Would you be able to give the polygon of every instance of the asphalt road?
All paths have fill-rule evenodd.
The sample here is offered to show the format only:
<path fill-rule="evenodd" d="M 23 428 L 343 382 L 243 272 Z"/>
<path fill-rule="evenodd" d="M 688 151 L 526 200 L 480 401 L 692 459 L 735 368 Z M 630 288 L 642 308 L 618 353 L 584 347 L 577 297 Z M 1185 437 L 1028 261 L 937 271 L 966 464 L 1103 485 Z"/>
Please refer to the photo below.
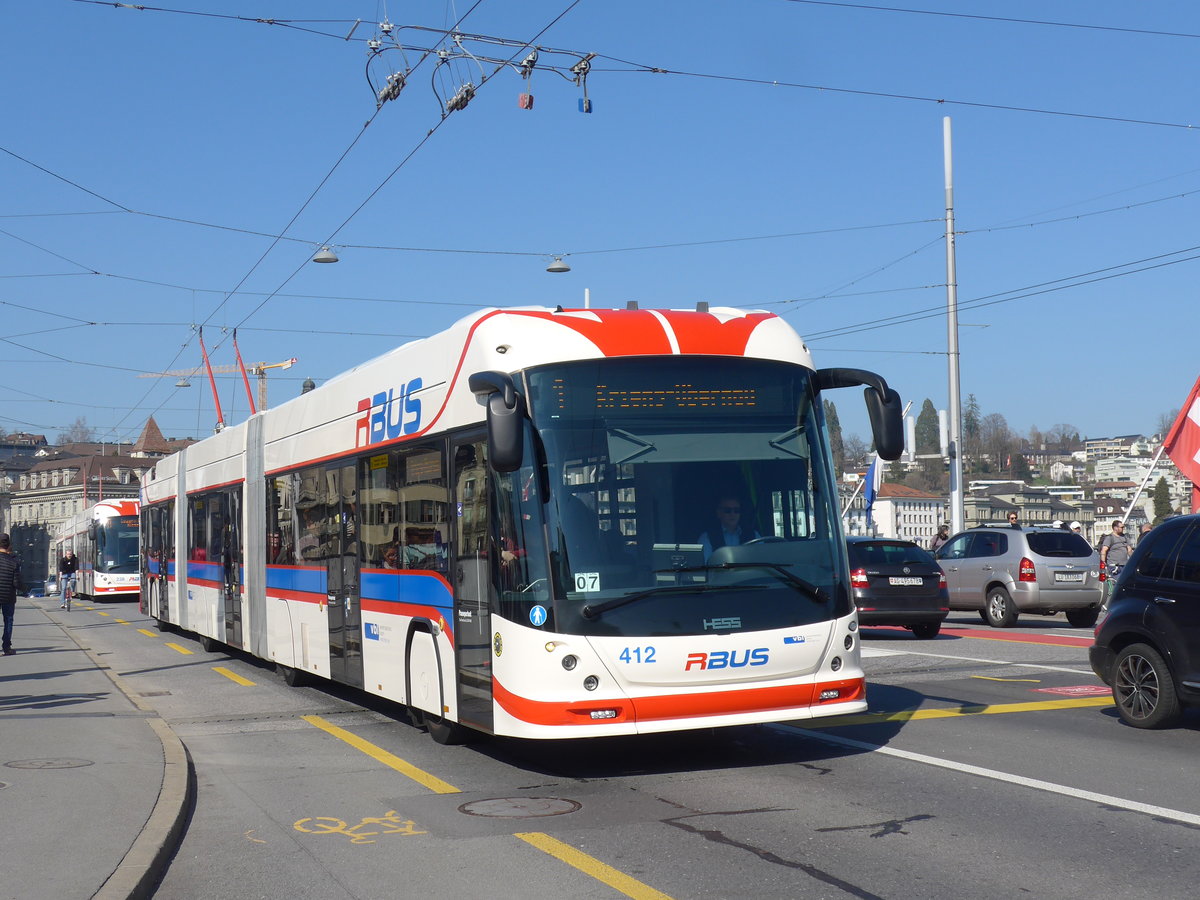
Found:
<path fill-rule="evenodd" d="M 207 653 L 188 635 L 162 634 L 127 604 L 73 610 L 72 625 L 172 726 L 191 751 L 197 771 L 198 801 L 182 845 L 155 897 L 171 900 L 214 898 L 554 897 L 559 898 L 991 898 L 1016 896 L 1157 898 L 1193 896 L 1200 874 L 1200 782 L 1192 776 L 1200 734 L 1200 713 L 1172 732 L 1142 732 L 1122 725 L 1086 661 L 1090 630 L 1070 629 L 1062 618 L 1023 617 L 1013 630 L 988 630 L 975 616 L 954 616 L 937 640 L 922 641 L 894 629 L 864 631 L 871 713 L 820 727 L 799 723 L 615 740 L 532 743 L 490 739 L 468 747 L 440 747 L 392 706 L 340 688 L 288 688 L 270 667 L 235 653 Z"/>

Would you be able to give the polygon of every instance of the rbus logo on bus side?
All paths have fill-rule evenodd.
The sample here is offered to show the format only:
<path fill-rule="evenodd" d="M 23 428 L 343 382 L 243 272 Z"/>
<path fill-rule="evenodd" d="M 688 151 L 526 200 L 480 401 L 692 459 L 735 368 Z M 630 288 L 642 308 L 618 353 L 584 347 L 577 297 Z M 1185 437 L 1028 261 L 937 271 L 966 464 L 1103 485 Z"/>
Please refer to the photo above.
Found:
<path fill-rule="evenodd" d="M 377 393 L 373 397 L 361 399 L 358 403 L 357 410 L 362 416 L 356 420 L 355 447 L 367 446 L 419 431 L 421 419 L 421 400 L 413 396 L 422 386 L 422 380 L 418 377 L 405 384 Z"/>
<path fill-rule="evenodd" d="M 769 648 L 758 648 L 752 650 L 748 649 L 741 651 L 716 651 L 705 653 L 688 653 L 685 665 L 685 672 L 695 667 L 706 670 L 766 665 L 769 661 Z"/>

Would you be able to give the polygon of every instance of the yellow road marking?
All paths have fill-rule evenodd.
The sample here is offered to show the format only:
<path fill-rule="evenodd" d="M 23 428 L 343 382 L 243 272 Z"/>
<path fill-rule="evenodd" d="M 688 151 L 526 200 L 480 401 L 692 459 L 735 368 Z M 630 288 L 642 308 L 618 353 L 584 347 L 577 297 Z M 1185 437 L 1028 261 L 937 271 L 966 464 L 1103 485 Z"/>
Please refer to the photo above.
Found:
<path fill-rule="evenodd" d="M 950 708 L 911 710 L 903 710 L 887 713 L 871 713 L 807 722 L 804 727 L 814 729 L 866 724 L 876 724 L 888 722 L 906 722 L 912 720 L 949 718 L 976 715 L 986 715 L 1110 706 L 1114 703 L 1111 695 L 1063 700 L 987 705 L 966 705 Z"/>
<path fill-rule="evenodd" d="M 110 613 L 102 611 L 98 611 L 98 614 L 102 616 L 110 616 Z"/>
<path fill-rule="evenodd" d="M 984 680 L 989 680 L 1001 682 L 1013 682 L 1036 683 L 1041 683 L 1041 679 L 1030 679 L 1008 678 L 997 677 L 989 676 L 973 675 L 969 677 Z"/>
<path fill-rule="evenodd" d="M 349 744 L 353 747 L 436 793 L 445 794 L 462 792 L 457 788 L 418 768 L 389 752 L 331 723 L 316 715 L 303 715 L 302 719 L 331 735 Z"/>
<path fill-rule="evenodd" d="M 126 625 L 130 624 L 128 621 L 118 618 L 114 620 L 119 624 Z"/>
<path fill-rule="evenodd" d="M 254 686 L 255 682 L 249 680 L 225 667 L 213 667 L 214 671 L 226 677 L 240 685 L 247 686 Z"/>
<path fill-rule="evenodd" d="M 602 882 L 634 900 L 672 900 L 669 896 L 652 888 L 624 873 L 605 864 L 573 847 L 543 833 L 518 833 L 514 836 L 579 870 L 585 874 Z"/>
<path fill-rule="evenodd" d="M 182 646 L 176 643 L 167 643 L 165 646 L 169 647 L 185 655 L 192 655 L 193 651 Z"/>
<path fill-rule="evenodd" d="M 146 629 L 136 629 L 141 633 L 149 637 L 156 638 L 160 636 L 156 633 Z"/>

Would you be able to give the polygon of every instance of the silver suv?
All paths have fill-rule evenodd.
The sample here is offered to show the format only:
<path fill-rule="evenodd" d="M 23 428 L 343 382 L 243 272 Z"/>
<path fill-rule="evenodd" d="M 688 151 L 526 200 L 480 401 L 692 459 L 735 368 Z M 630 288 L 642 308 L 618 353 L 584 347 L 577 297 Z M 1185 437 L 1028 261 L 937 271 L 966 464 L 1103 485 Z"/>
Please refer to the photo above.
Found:
<path fill-rule="evenodd" d="M 934 554 L 945 573 L 951 610 L 977 610 L 986 623 L 996 628 L 1014 625 L 1020 612 L 1052 615 L 1062 610 L 1073 627 L 1091 627 L 1096 623 L 1102 598 L 1100 556 L 1079 534 L 1049 527 L 978 527 L 956 534 Z"/>

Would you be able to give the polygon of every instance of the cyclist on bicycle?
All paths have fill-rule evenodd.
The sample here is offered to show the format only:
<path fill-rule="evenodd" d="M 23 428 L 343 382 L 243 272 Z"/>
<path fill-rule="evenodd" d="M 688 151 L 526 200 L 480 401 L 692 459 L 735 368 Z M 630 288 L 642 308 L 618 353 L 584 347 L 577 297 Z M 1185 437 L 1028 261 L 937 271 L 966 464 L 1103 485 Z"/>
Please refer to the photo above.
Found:
<path fill-rule="evenodd" d="M 1107 570 L 1108 589 L 1103 605 L 1107 607 L 1107 593 L 1111 591 L 1114 582 L 1121 570 L 1128 561 L 1130 554 L 1130 542 L 1125 533 L 1125 523 L 1118 519 L 1112 522 L 1112 532 L 1102 539 L 1099 550 L 1101 563 Z"/>
<path fill-rule="evenodd" d="M 61 609 L 70 609 L 70 601 L 74 591 L 76 580 L 76 573 L 78 569 L 78 561 L 72 550 L 66 549 L 58 564 L 59 583 L 62 599 Z"/>

